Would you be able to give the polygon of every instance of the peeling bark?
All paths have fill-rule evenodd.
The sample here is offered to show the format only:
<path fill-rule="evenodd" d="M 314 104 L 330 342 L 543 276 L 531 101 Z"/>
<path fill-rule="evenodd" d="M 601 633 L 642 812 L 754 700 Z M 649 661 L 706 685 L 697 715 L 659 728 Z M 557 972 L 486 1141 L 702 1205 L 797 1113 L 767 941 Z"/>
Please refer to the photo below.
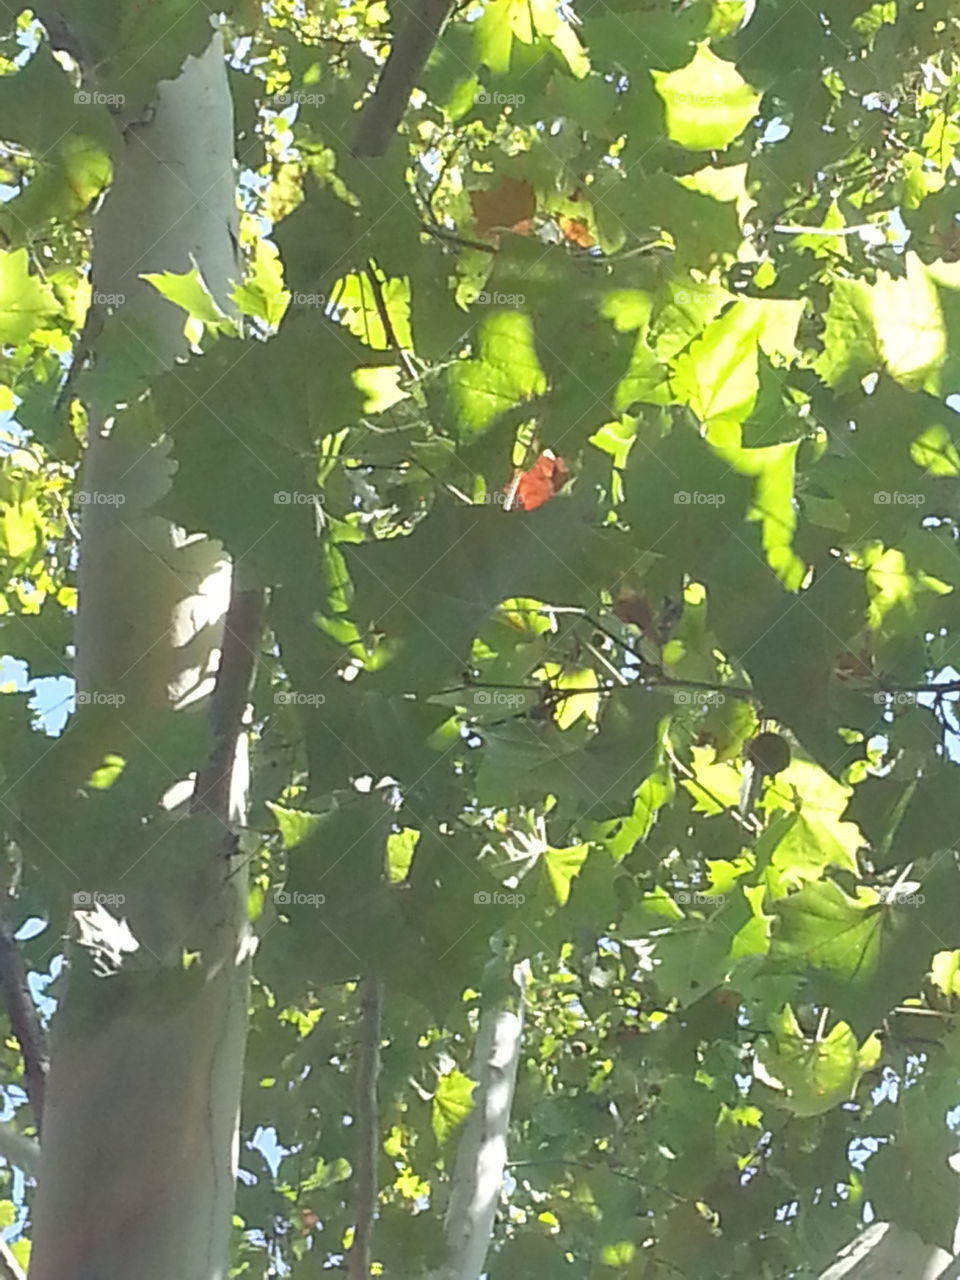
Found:
<path fill-rule="evenodd" d="M 246 741 L 241 727 L 261 616 L 250 593 L 231 591 L 231 567 L 220 545 L 202 536 L 186 536 L 156 512 L 175 471 L 168 442 L 145 431 L 143 419 L 105 403 L 91 405 L 84 488 L 113 496 L 111 503 L 88 503 L 81 536 L 76 672 L 80 695 L 112 695 L 101 734 L 128 754 L 156 750 L 149 727 L 176 717 L 212 717 L 214 758 L 171 786 L 148 815 L 158 835 L 153 846 L 132 850 L 119 842 L 103 850 L 102 867 L 126 897 L 121 907 L 84 904 L 73 909 L 67 986 L 53 1026 L 30 1276 L 35 1280 L 221 1280 L 227 1273 L 237 1159 L 239 1108 L 247 1020 L 250 937 L 243 866 L 232 854 L 245 803 Z M 201 57 L 188 58 L 178 79 L 160 85 L 150 119 L 129 123 L 115 181 L 95 224 L 94 289 L 124 297 L 101 334 L 109 360 L 111 330 L 143 344 L 155 368 L 169 368 L 186 351 L 182 313 L 138 277 L 145 271 L 188 271 L 194 261 L 224 310 L 235 266 L 234 118 L 219 35 Z M 223 632 L 229 611 L 237 625 Z"/>

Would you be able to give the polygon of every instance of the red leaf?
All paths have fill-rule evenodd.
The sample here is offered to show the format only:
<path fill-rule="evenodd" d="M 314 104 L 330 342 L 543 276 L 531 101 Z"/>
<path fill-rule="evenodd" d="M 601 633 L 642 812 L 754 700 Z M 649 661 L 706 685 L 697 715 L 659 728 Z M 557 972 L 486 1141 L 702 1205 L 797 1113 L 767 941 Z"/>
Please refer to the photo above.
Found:
<path fill-rule="evenodd" d="M 543 451 L 531 467 L 522 473 L 506 488 L 506 492 L 513 492 L 516 505 L 527 511 L 535 509 L 552 499 L 560 490 L 570 477 L 570 472 L 563 459 L 557 456 L 549 449 Z"/>

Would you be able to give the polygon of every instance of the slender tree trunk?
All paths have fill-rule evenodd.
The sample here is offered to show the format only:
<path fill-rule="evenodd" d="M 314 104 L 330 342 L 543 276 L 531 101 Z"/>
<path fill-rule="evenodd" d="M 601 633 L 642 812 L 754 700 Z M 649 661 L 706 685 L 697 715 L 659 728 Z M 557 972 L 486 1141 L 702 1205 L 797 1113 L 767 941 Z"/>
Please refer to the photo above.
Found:
<path fill-rule="evenodd" d="M 434 1280 L 478 1280 L 483 1271 L 493 1229 L 507 1157 L 507 1139 L 523 1034 L 523 998 L 518 992 L 518 998 L 493 1004 L 482 1011 L 474 1056 L 473 1077 L 477 1082 L 473 1106 L 458 1146 L 450 1198 L 445 1218 L 446 1258 Z"/>
<path fill-rule="evenodd" d="M 76 648 L 79 716 L 98 717 L 97 740 L 131 766 L 163 755 L 171 723 L 200 727 L 213 713 L 214 749 L 179 777 L 173 771 L 153 803 L 144 799 L 142 840 L 107 839 L 88 890 L 116 895 L 101 901 L 75 897 L 67 987 L 54 1021 L 33 1235 L 31 1280 L 218 1280 L 226 1274 L 237 1157 L 238 1113 L 246 1032 L 249 942 L 244 881 L 232 832 L 243 819 L 246 745 L 240 722 L 260 628 L 254 592 L 230 591 L 231 569 L 219 545 L 201 537 L 189 538 L 155 512 L 175 470 L 167 447 L 138 409 L 115 411 L 106 395 L 90 407 Z M 146 271 L 189 271 L 192 258 L 221 306 L 228 310 L 229 279 L 236 277 L 233 117 L 220 36 L 201 57 L 188 59 L 178 79 L 160 84 L 152 114 L 126 125 L 123 157 L 95 227 L 94 290 L 121 300 L 102 332 L 146 347 L 153 367 L 169 368 L 184 351 L 183 314 L 137 277 Z"/>

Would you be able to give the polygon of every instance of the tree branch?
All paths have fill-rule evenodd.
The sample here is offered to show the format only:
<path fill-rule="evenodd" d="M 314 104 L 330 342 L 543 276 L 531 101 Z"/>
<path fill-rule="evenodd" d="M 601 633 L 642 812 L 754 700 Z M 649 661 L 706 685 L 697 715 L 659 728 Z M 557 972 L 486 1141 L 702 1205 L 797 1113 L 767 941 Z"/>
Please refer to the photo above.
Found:
<path fill-rule="evenodd" d="M 23 1060 L 25 1087 L 38 1133 L 41 1129 L 47 1072 L 49 1063 L 45 1033 L 29 988 L 21 951 L 5 912 L 0 911 L 0 982 L 12 1032 L 19 1044 Z"/>
<path fill-rule="evenodd" d="M 877 691 L 893 694 L 902 693 L 920 694 L 925 693 L 937 694 L 950 693 L 960 693 L 960 680 L 941 682 L 929 682 L 904 686 L 890 684 L 877 680 Z"/>
<path fill-rule="evenodd" d="M 406 20 L 394 38 L 390 53 L 382 71 L 375 92 L 362 109 L 352 151 L 359 158 L 376 158 L 384 154 L 398 127 L 409 102 L 410 94 L 428 59 L 452 6 L 451 0 L 416 0 L 408 9 Z"/>
<path fill-rule="evenodd" d="M 377 1085 L 380 1068 L 380 1049 L 383 988 L 379 978 L 367 977 L 361 983 L 359 1052 L 358 1056 L 356 1106 L 357 1136 L 356 1187 L 356 1224 L 348 1271 L 350 1280 L 369 1280 L 372 1255 L 372 1236 L 379 1190 L 378 1169 L 379 1135 L 379 1115 Z"/>

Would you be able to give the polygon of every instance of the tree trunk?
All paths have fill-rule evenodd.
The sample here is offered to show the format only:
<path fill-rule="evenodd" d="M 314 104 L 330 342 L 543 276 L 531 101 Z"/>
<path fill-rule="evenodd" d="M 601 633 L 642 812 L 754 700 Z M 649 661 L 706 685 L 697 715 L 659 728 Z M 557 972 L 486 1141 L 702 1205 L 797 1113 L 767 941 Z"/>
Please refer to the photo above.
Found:
<path fill-rule="evenodd" d="M 54 1021 L 33 1235 L 32 1280 L 216 1280 L 226 1275 L 237 1159 L 238 1115 L 246 1030 L 249 944 L 243 869 L 235 863 L 233 829 L 243 820 L 246 744 L 240 722 L 249 682 L 227 668 L 250 666 L 259 639 L 259 617 L 252 593 L 230 592 L 230 566 L 218 543 L 184 534 L 155 512 L 175 470 L 166 443 L 144 427 L 143 408 L 121 411 L 104 395 L 90 409 L 76 632 L 77 720 L 97 718 L 97 741 L 130 764 L 164 755 L 163 734 L 173 723 L 197 726 L 214 710 L 214 766 L 201 754 L 194 769 L 171 774 L 158 795 L 143 802 L 143 840 L 119 838 L 98 851 L 97 880 L 74 897 L 67 987 Z M 219 35 L 201 57 L 188 59 L 178 79 L 159 85 L 151 118 L 125 122 L 123 157 L 95 225 L 94 296 L 114 295 L 116 314 L 106 316 L 102 333 L 149 346 L 152 367 L 169 369 L 186 350 L 183 314 L 138 277 L 146 271 L 190 271 L 192 258 L 223 309 L 236 274 L 233 114 Z M 96 902 L 88 890 L 116 895 Z"/>
<path fill-rule="evenodd" d="M 951 1255 L 942 1249 L 927 1244 L 914 1232 L 905 1230 L 891 1223 L 875 1223 L 867 1228 L 838 1255 L 837 1261 L 821 1274 L 820 1280 L 923 1280 L 937 1280 L 943 1276 Z"/>
<path fill-rule="evenodd" d="M 478 1280 L 483 1271 L 501 1191 L 507 1155 L 507 1139 L 523 1033 L 523 995 L 517 999 L 492 1005 L 482 1011 L 474 1056 L 473 1077 L 477 1082 L 474 1104 L 459 1144 L 445 1223 L 447 1255 L 436 1280 Z"/>

